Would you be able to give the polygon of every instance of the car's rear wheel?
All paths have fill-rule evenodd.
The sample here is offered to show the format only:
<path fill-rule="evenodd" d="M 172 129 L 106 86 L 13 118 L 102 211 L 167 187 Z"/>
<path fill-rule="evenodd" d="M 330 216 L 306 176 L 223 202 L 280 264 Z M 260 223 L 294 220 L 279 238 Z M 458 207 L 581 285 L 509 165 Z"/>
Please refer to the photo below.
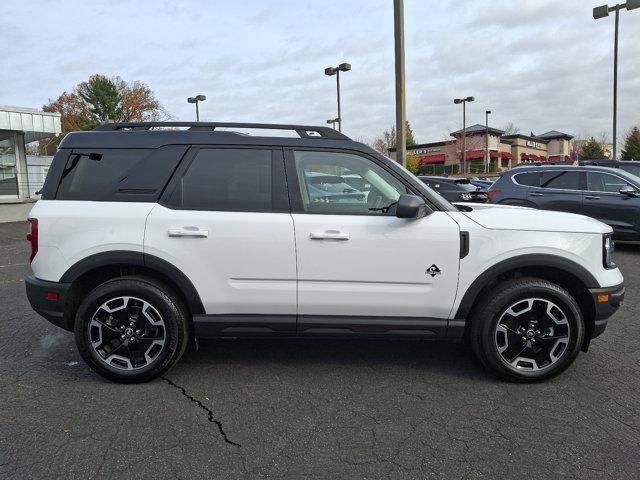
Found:
<path fill-rule="evenodd" d="M 145 382 L 157 377 L 167 370 L 181 357 L 186 347 L 188 338 L 188 315 L 179 298 L 167 286 L 152 279 L 139 277 L 122 277 L 105 282 L 92 290 L 79 306 L 75 321 L 75 338 L 80 354 L 92 369 L 109 380 L 125 383 Z"/>
<path fill-rule="evenodd" d="M 534 278 L 523 278 L 503 282 L 494 287 L 474 310 L 471 321 L 470 340 L 475 354 L 485 366 L 498 375 L 515 381 L 533 381 L 546 379 L 558 374 L 571 364 L 579 352 L 584 334 L 584 322 L 580 308 L 568 292 L 552 282 Z"/>

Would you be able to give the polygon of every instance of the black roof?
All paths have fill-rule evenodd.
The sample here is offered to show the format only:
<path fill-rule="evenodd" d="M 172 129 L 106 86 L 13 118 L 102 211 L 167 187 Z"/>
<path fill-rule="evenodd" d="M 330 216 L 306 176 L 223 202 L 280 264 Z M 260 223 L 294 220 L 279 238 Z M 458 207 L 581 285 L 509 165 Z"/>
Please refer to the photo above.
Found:
<path fill-rule="evenodd" d="M 158 148 L 165 145 L 252 145 L 275 146 L 300 146 L 346 148 L 357 144 L 359 150 L 375 151 L 368 146 L 352 140 L 345 135 L 329 127 L 324 127 L 297 125 L 211 122 L 133 122 L 129 123 L 116 123 L 104 124 L 91 131 L 81 132 L 72 132 L 65 136 L 59 148 Z M 292 137 L 247 135 L 237 131 L 215 130 L 221 127 L 243 129 L 262 129 L 292 131 L 298 136 Z M 186 126 L 186 130 L 175 129 Z"/>
<path fill-rule="evenodd" d="M 548 140 L 561 138 L 569 140 L 575 138 L 571 135 L 561 132 L 554 130 L 552 130 L 545 133 L 536 136 L 539 138 L 548 139 Z"/>

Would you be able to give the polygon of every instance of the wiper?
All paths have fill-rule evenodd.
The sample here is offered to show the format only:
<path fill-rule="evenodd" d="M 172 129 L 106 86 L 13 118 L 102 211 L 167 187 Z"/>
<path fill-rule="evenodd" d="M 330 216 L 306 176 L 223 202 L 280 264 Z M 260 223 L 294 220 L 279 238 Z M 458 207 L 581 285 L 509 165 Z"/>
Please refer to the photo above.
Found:
<path fill-rule="evenodd" d="M 376 207 L 368 208 L 369 211 L 377 211 L 381 212 L 385 214 L 389 212 L 390 208 L 397 204 L 398 202 L 396 201 L 392 203 L 385 207 Z"/>

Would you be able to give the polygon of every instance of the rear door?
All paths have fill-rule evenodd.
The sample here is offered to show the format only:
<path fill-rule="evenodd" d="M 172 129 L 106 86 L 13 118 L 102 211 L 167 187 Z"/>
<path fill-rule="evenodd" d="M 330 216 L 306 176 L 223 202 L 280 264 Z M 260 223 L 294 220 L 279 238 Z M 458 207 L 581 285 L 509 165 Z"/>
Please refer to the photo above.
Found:
<path fill-rule="evenodd" d="M 597 219 L 611 226 L 618 233 L 637 233 L 640 229 L 640 220 L 639 215 L 640 199 L 619 193 L 622 188 L 629 186 L 636 188 L 625 180 L 617 175 L 601 172 L 590 171 L 586 172 L 587 180 L 587 192 L 585 192 L 583 208 L 584 214 Z"/>
<path fill-rule="evenodd" d="M 298 274 L 298 332 L 305 334 L 406 334 L 430 336 L 444 334 L 448 317 L 456 294 L 460 251 L 459 225 L 445 212 L 435 211 L 420 219 L 400 219 L 395 216 L 394 205 L 402 193 L 412 193 L 402 180 L 372 157 L 351 152 L 301 149 L 287 152 L 287 178 L 290 188 L 296 239 Z M 360 177 L 363 196 L 317 196 L 314 181 L 320 174 L 344 178 Z"/>
<path fill-rule="evenodd" d="M 568 169 L 566 170 L 546 170 L 541 172 L 539 183 L 539 187 L 531 187 L 528 193 L 528 199 L 536 204 L 541 209 L 561 211 L 582 214 L 583 191 L 585 187 L 584 172 L 576 169 Z"/>
<path fill-rule="evenodd" d="M 201 328 L 203 334 L 228 335 L 284 333 L 295 333 L 296 295 L 296 272 L 293 224 L 289 209 L 282 153 L 282 149 L 234 147 L 192 148 L 175 174 L 162 199 L 148 217 L 144 246 L 145 255 L 156 256 L 178 267 L 193 283 L 202 300 L 207 316 L 194 319 L 196 329 Z"/>

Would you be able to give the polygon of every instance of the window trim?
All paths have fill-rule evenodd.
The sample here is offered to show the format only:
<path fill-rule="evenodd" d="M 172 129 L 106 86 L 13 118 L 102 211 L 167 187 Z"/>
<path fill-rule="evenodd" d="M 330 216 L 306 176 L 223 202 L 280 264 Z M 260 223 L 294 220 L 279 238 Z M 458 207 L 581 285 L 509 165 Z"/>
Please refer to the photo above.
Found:
<path fill-rule="evenodd" d="M 412 194 L 424 199 L 431 213 L 438 210 L 433 205 L 429 198 L 424 195 L 410 184 L 400 175 L 374 156 L 360 151 L 340 148 L 322 147 L 285 147 L 284 152 L 285 166 L 291 209 L 291 213 L 313 215 L 360 216 L 375 218 L 389 218 L 393 215 L 378 215 L 366 213 L 340 212 L 331 213 L 321 212 L 310 212 L 304 210 L 304 204 L 298 179 L 298 174 L 294 155 L 295 151 L 305 151 L 349 154 L 357 156 L 372 162 L 381 168 L 401 183 Z"/>
<path fill-rule="evenodd" d="M 210 212 L 238 212 L 261 213 L 287 213 L 291 212 L 285 169 L 283 152 L 281 147 L 254 145 L 192 145 L 185 154 L 181 162 L 171 177 L 158 202 L 161 206 L 174 210 Z M 180 181 L 184 176 L 201 150 L 242 150 L 240 149 L 271 151 L 272 203 L 272 210 L 244 209 L 218 209 L 204 208 L 200 209 L 188 208 L 176 204 L 173 200 L 174 193 L 180 186 Z"/>
<path fill-rule="evenodd" d="M 521 187 L 543 190 L 544 191 L 571 192 L 582 192 L 586 191 L 586 178 L 585 171 L 581 170 L 576 170 L 575 171 L 579 176 L 579 183 L 582 189 L 571 189 L 551 188 L 539 186 L 531 186 L 519 184 L 515 179 L 515 175 L 531 172 L 518 172 L 511 176 L 511 179 L 513 183 Z M 568 169 L 563 170 L 557 169 L 551 170 L 548 169 L 544 170 L 540 170 L 541 177 L 544 172 L 570 172 L 574 171 L 574 170 Z"/>

